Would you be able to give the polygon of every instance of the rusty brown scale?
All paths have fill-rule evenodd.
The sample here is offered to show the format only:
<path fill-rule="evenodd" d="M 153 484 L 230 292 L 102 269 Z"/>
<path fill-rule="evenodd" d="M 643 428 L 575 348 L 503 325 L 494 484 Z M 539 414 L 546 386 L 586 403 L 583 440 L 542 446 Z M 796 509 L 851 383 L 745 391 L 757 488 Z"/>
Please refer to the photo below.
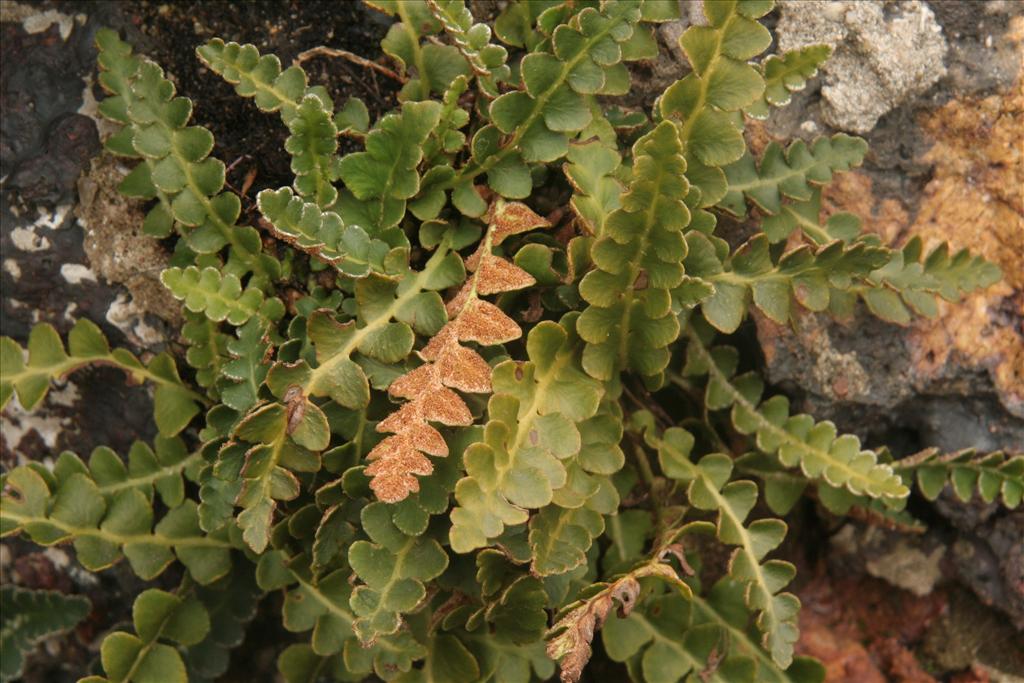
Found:
<path fill-rule="evenodd" d="M 485 394 L 491 391 L 491 367 L 477 351 L 463 344 L 467 342 L 488 346 L 509 342 L 523 335 L 520 326 L 499 308 L 479 297 L 522 289 L 535 284 L 534 278 L 517 266 L 492 252 L 506 237 L 537 228 L 550 227 L 550 223 L 523 204 L 497 202 L 488 213 L 489 227 L 478 248 L 465 262 L 470 275 L 459 291 L 446 305 L 449 321 L 417 354 L 424 363 L 393 381 L 389 388 L 389 396 L 407 401 L 377 425 L 377 431 L 391 434 L 376 445 L 367 456 L 369 463 L 366 472 L 371 478 L 371 487 L 378 499 L 387 502 L 398 502 L 420 489 L 418 477 L 431 474 L 434 468 L 428 456 L 447 456 L 448 448 L 441 434 L 431 423 L 449 426 L 469 426 L 474 420 L 469 408 L 456 391 Z"/>

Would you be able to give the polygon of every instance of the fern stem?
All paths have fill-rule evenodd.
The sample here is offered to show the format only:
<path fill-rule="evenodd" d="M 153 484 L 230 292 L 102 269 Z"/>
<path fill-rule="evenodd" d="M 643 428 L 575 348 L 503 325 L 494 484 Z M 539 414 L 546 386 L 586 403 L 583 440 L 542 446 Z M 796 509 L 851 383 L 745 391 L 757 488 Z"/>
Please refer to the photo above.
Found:
<path fill-rule="evenodd" d="M 610 21 L 603 29 L 586 38 L 576 55 L 563 63 L 562 69 L 546 90 L 535 98 L 535 107 L 522 124 L 518 126 L 512 136 L 499 151 L 479 163 L 471 160 L 455 174 L 454 178 L 445 185 L 445 189 L 451 189 L 463 181 L 472 180 L 501 162 L 511 153 L 515 152 L 524 135 L 543 114 L 548 101 L 568 79 L 573 70 L 585 59 L 589 57 L 591 48 L 604 39 L 618 26 L 618 22 Z"/>
<path fill-rule="evenodd" d="M 711 354 L 695 332 L 689 330 L 687 334 L 695 351 L 707 365 L 709 373 L 718 381 L 734 402 L 744 408 L 757 422 L 760 430 L 767 430 L 782 443 L 787 443 L 806 451 L 813 452 L 815 456 L 828 463 L 830 467 L 841 470 L 846 476 L 847 480 L 857 480 L 863 482 L 864 489 L 868 490 L 873 481 L 870 477 L 854 469 L 844 462 L 836 458 L 827 450 L 819 448 L 792 435 L 785 429 L 776 425 L 768 420 L 757 410 L 758 406 L 750 402 L 742 393 L 738 391 L 730 380 L 718 367 Z"/>
<path fill-rule="evenodd" d="M 129 477 L 121 481 L 97 486 L 98 493 L 105 494 L 154 483 L 158 480 L 169 475 L 181 472 L 194 462 L 202 458 L 201 451 L 196 451 L 177 463 L 139 477 Z"/>
<path fill-rule="evenodd" d="M 27 366 L 19 372 L 4 374 L 3 380 L 12 384 L 17 385 L 28 379 L 44 376 L 48 378 L 63 378 L 75 371 L 90 365 L 104 365 L 116 367 L 130 375 L 138 381 L 149 381 L 155 384 L 172 387 L 185 393 L 193 400 L 209 408 L 213 405 L 212 401 L 207 397 L 187 387 L 183 384 L 176 383 L 153 373 L 140 363 L 137 365 L 121 361 L 115 352 L 107 356 L 88 358 L 69 357 L 61 363 L 45 367 L 37 367 Z"/>
<path fill-rule="evenodd" d="M 22 528 L 27 524 L 48 525 L 66 533 L 71 537 L 92 537 L 113 542 L 119 545 L 126 545 L 134 543 L 162 545 L 168 547 L 203 547 L 235 549 L 232 543 L 205 536 L 185 537 L 169 537 L 159 533 L 139 534 L 120 534 L 97 528 L 80 527 L 51 518 L 22 515 L 4 509 L 0 514 L 0 518 L 16 522 L 18 527 Z M 63 538 L 56 542 L 70 540 Z"/>

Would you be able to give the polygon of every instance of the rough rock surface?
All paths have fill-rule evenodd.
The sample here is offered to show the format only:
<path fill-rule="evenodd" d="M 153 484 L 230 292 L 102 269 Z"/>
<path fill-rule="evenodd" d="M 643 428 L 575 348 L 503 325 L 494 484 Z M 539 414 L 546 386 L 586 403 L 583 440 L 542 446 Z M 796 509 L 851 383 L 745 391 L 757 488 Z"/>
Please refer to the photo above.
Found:
<path fill-rule="evenodd" d="M 771 382 L 803 400 L 801 408 L 862 436 L 870 445 L 890 444 L 899 455 L 932 445 L 948 452 L 968 447 L 1024 451 L 1024 155 L 1023 3 L 1011 2 L 783 2 L 777 32 L 783 49 L 824 40 L 837 48 L 821 77 L 754 132 L 759 140 L 813 137 L 843 129 L 864 133 L 871 149 L 862 169 L 839 175 L 824 193 L 823 216 L 842 210 L 861 215 L 865 227 L 896 247 L 913 235 L 921 235 L 927 249 L 945 241 L 954 250 L 967 247 L 1001 266 L 1003 281 L 956 304 L 942 304 L 935 320 L 915 320 L 907 329 L 880 321 L 863 311 L 844 325 L 820 315 L 800 315 L 794 331 L 761 318 L 754 320 Z M 845 538 L 863 570 L 915 591 L 953 579 L 970 588 L 981 602 L 1005 613 L 1020 628 L 1024 620 L 1024 511 L 1007 512 L 979 504 L 964 505 L 943 495 L 933 507 L 922 510 L 948 549 L 935 569 L 933 535 L 908 540 L 892 532 L 865 537 L 863 531 Z M 840 96 L 845 88 L 874 94 L 859 110 L 857 98 Z"/>
<path fill-rule="evenodd" d="M 833 127 L 857 133 L 869 132 L 881 116 L 913 96 L 921 94 L 947 72 L 943 60 L 947 51 L 946 41 L 929 5 L 917 0 L 881 3 L 875 2 L 815 0 L 787 0 L 781 3 L 781 17 L 776 30 L 780 49 L 784 51 L 822 43 L 832 46 L 834 50 L 832 57 L 822 70 L 824 83 L 822 90 L 824 120 Z"/>

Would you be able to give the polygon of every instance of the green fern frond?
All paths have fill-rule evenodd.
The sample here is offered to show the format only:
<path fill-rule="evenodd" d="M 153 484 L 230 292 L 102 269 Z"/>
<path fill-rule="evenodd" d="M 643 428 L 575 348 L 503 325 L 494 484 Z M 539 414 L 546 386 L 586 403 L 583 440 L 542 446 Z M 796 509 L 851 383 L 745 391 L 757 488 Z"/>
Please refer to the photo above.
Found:
<path fill-rule="evenodd" d="M 748 150 L 740 159 L 723 168 L 728 185 L 726 193 L 717 205 L 735 215 L 742 217 L 747 213 L 744 198 L 748 199 L 764 212 L 774 215 L 781 211 L 783 197 L 799 201 L 811 200 L 814 187 L 830 182 L 835 171 L 845 171 L 860 165 L 867 151 L 867 144 L 863 139 L 839 133 L 830 138 L 820 136 L 809 146 L 801 140 L 793 141 L 786 150 L 776 142 L 770 142 L 765 149 L 758 165 Z"/>
<path fill-rule="evenodd" d="M 144 364 L 126 350 L 111 350 L 96 325 L 80 320 L 64 343 L 51 325 L 36 325 L 26 346 L 0 338 L 0 406 L 16 394 L 27 410 L 41 404 L 51 383 L 86 365 L 109 364 L 155 386 L 155 419 L 162 436 L 124 455 L 99 447 L 86 460 L 68 452 L 0 473 L 0 535 L 71 546 L 84 569 L 98 572 L 123 559 L 143 580 L 183 577 L 175 591 L 146 590 L 135 603 L 133 626 L 106 637 L 91 683 L 214 680 L 226 673 L 256 614 L 278 616 L 291 642 L 273 646 L 279 677 L 290 683 L 378 680 L 400 683 L 483 682 L 579 681 L 596 647 L 636 683 L 696 680 L 729 683 L 822 683 L 824 667 L 795 653 L 799 602 L 787 589 L 796 571 L 778 553 L 787 530 L 780 516 L 799 508 L 916 533 L 925 526 L 906 511 L 912 488 L 932 501 L 950 484 L 957 498 L 1019 508 L 1024 499 L 1024 455 L 925 452 L 900 461 L 806 415 L 792 415 L 785 396 L 767 397 L 755 357 L 741 359 L 734 339 L 714 343 L 715 333 L 735 333 L 749 314 L 796 326 L 805 310 L 849 319 L 862 299 L 873 314 L 904 325 L 914 312 L 929 315 L 998 279 L 998 267 L 968 252 L 924 251 L 920 238 L 891 249 L 849 213 L 823 214 L 824 185 L 865 158 L 865 142 L 843 135 L 792 144 L 770 143 L 755 160 L 744 137 L 745 116 L 763 116 L 806 86 L 831 51 L 817 45 L 753 62 L 771 43 L 770 0 L 708 0 L 678 41 L 692 68 L 662 93 L 632 92 L 632 73 L 662 73 L 654 24 L 681 19 L 677 0 L 507 0 L 492 21 L 477 21 L 465 0 L 366 0 L 392 18 L 381 48 L 395 70 L 328 48 L 306 52 L 289 68 L 254 47 L 213 39 L 196 51 L 204 64 L 285 124 L 293 180 L 257 193 L 255 225 L 241 219 L 243 197 L 229 191 L 210 131 L 189 123 L 193 107 L 158 66 L 138 56 L 110 30 L 98 33 L 102 114 L 119 125 L 105 147 L 135 164 L 120 191 L 148 211 L 142 230 L 166 241 L 171 261 L 161 280 L 184 305 L 182 339 L 198 391 L 189 388 L 166 352 Z M 314 54 L 340 55 L 400 83 L 396 107 L 377 109 L 351 97 L 338 109 L 325 87 L 311 83 L 298 63 Z M 739 247 L 714 234 L 721 211 L 746 219 L 749 201 L 761 226 Z M 31 641 L 10 623 L 4 587 L 3 676 L 7 677 Z M 730 550 L 724 578 L 705 551 Z M 338 135 L 361 149 L 341 155 Z"/>
<path fill-rule="evenodd" d="M 177 224 L 190 249 L 199 254 L 215 254 L 228 245 L 231 250 L 224 270 L 239 277 L 251 272 L 260 288 L 266 288 L 280 276 L 280 264 L 271 256 L 264 254 L 258 232 L 254 228 L 236 225 L 241 209 L 240 199 L 232 192 L 224 192 L 225 168 L 222 162 L 209 156 L 213 146 L 213 136 L 206 128 L 186 125 L 192 113 L 191 100 L 175 96 L 175 88 L 158 65 L 130 56 L 130 49 L 111 30 L 103 29 L 97 33 L 97 44 L 101 53 L 101 68 L 106 71 L 115 70 L 117 75 L 108 81 L 101 76 L 101 84 L 115 95 L 111 104 L 101 108 L 101 113 L 124 126 L 122 134 L 114 137 L 115 144 L 107 146 L 112 152 L 143 159 L 124 180 L 120 189 L 127 196 L 145 199 L 158 198 L 159 202 L 149 213 L 144 228 L 157 238 L 169 235 Z"/>
<path fill-rule="evenodd" d="M 226 321 L 238 327 L 254 316 L 258 316 L 266 320 L 278 320 L 284 313 L 284 305 L 276 298 L 265 299 L 262 290 L 251 286 L 243 288 L 238 278 L 232 274 L 223 275 L 216 268 L 208 267 L 201 270 L 193 265 L 186 268 L 169 268 L 161 272 L 161 281 L 177 299 L 182 300 L 188 310 L 197 313 L 204 313 L 212 322 Z"/>
<path fill-rule="evenodd" d="M 136 598 L 132 611 L 135 634 L 117 631 L 104 638 L 101 648 L 101 661 L 107 677 L 92 676 L 82 679 L 81 683 L 146 683 L 157 680 L 172 683 L 187 683 L 189 678 L 178 646 L 198 645 L 210 631 L 210 618 L 202 603 L 193 596 L 184 598 L 158 589 L 148 589 Z"/>
<path fill-rule="evenodd" d="M 154 397 L 154 417 L 162 436 L 173 436 L 186 427 L 202 406 L 208 403 L 206 398 L 186 387 L 180 379 L 174 360 L 166 352 L 155 356 L 145 365 L 126 349 L 112 350 L 98 326 L 86 319 L 79 319 L 69 333 L 67 350 L 56 329 L 48 324 L 37 325 L 31 331 L 27 347 L 27 363 L 24 350 L 10 337 L 0 337 L 0 409 L 16 392 L 21 405 L 27 410 L 33 410 L 42 402 L 49 390 L 51 382 L 58 381 L 75 371 L 88 365 L 110 365 L 125 371 L 131 381 L 138 383 L 148 381 L 156 385 Z"/>
<path fill-rule="evenodd" d="M 580 335 L 587 343 L 583 356 L 583 366 L 592 377 L 607 381 L 617 377 L 619 371 L 632 370 L 655 381 L 668 363 L 670 354 L 668 347 L 678 336 L 679 324 L 672 312 L 670 291 L 682 282 L 684 271 L 682 263 L 688 252 L 682 231 L 689 225 L 690 213 L 685 202 L 689 187 L 683 175 L 686 169 L 675 124 L 667 120 L 634 145 L 634 171 L 629 190 L 622 195 L 622 206 L 607 217 L 602 237 L 592 245 L 591 254 L 596 266 L 580 283 L 580 294 L 590 305 L 581 315 L 577 325 Z"/>
<path fill-rule="evenodd" d="M 462 553 L 487 545 L 490 539 L 498 537 L 506 527 L 528 521 L 527 509 L 548 506 L 558 489 L 565 485 L 567 473 L 561 461 L 578 454 L 582 444 L 578 424 L 597 413 L 602 388 L 580 369 L 573 350 L 576 344 L 568 329 L 549 321 L 534 328 L 527 341 L 528 363 L 509 362 L 495 368 L 492 380 L 494 392 L 488 405 L 488 418 L 484 441 L 470 447 L 465 456 L 466 477 L 458 483 L 455 493 L 458 504 L 452 511 L 451 545 L 454 551 Z"/>
<path fill-rule="evenodd" d="M 0 586 L 0 680 L 9 681 L 21 678 L 25 657 L 31 653 L 38 642 L 73 627 L 89 613 L 91 605 L 88 599 L 82 596 L 66 595 L 56 591 L 22 589 L 12 585 Z"/>
<path fill-rule="evenodd" d="M 983 258 L 963 249 L 951 255 L 947 243 L 940 244 L 925 255 L 922 240 L 913 236 L 901 250 L 892 250 L 889 262 L 872 273 L 865 284 L 857 290 L 872 313 L 881 319 L 905 326 L 911 321 L 911 310 L 931 319 L 938 315 L 937 296 L 949 302 L 958 302 L 964 295 L 991 286 L 1003 276 L 999 267 Z M 847 300 L 838 310 L 838 315 L 848 318 L 851 306 Z"/>
<path fill-rule="evenodd" d="M 695 440 L 687 431 L 672 427 L 659 437 L 653 431 L 653 419 L 644 428 L 645 443 L 658 451 L 661 468 L 666 475 L 686 485 L 689 503 L 698 509 L 717 512 L 717 537 L 726 544 L 738 546 L 729 563 L 729 576 L 746 586 L 746 604 L 757 613 L 757 626 L 763 635 L 762 644 L 779 666 L 788 668 L 793 658 L 793 646 L 798 637 L 797 618 L 800 606 L 799 600 L 792 594 L 778 592 L 795 577 L 795 567 L 790 563 L 778 560 L 764 561 L 764 557 L 781 543 L 787 530 L 785 523 L 777 519 L 759 519 L 744 527 L 744 522 L 757 501 L 758 493 L 756 485 L 749 481 L 731 481 L 733 463 L 731 457 L 718 453 L 703 456 L 696 464 L 689 458 Z"/>
<path fill-rule="evenodd" d="M 742 136 L 742 126 L 734 114 L 758 100 L 764 93 L 765 83 L 759 71 L 745 62 L 768 48 L 772 36 L 756 19 L 769 12 L 775 3 L 771 0 L 741 0 L 737 2 L 709 2 L 702 6 L 709 25 L 689 27 L 679 39 L 679 44 L 688 57 L 693 71 L 669 87 L 658 100 L 662 117 L 677 119 L 688 166 L 687 179 L 701 191 L 700 207 L 715 205 L 725 196 L 727 185 L 722 168 L 743 156 L 747 147 Z"/>
<path fill-rule="evenodd" d="M 898 473 L 907 477 L 912 477 L 921 493 L 929 500 L 935 500 L 949 483 L 959 500 L 966 503 L 973 499 L 975 492 L 986 503 L 992 503 L 999 499 L 1006 508 L 1013 509 L 1020 505 L 1024 496 L 1024 454 L 1009 454 L 999 451 L 988 453 L 979 453 L 974 449 L 966 449 L 952 453 L 944 454 L 933 448 L 909 457 L 894 461 L 891 466 Z"/>
<path fill-rule="evenodd" d="M 359 225 L 345 225 L 341 217 L 334 211 L 322 211 L 318 205 L 296 196 L 287 187 L 276 191 L 263 189 L 257 196 L 257 204 L 265 220 L 262 224 L 277 237 L 315 258 L 332 265 L 346 276 L 358 278 L 373 272 L 388 274 L 406 254 L 404 247 L 393 247 L 382 240 L 371 238 Z"/>
<path fill-rule="evenodd" d="M 756 373 L 746 373 L 735 377 L 739 356 L 734 348 L 722 346 L 709 349 L 696 333 L 689 335 L 685 376 L 709 375 L 704 401 L 710 411 L 731 408 L 732 423 L 742 434 L 755 435 L 757 447 L 766 454 L 776 456 L 784 467 L 800 467 L 805 476 L 813 480 L 822 480 L 832 486 L 845 487 L 853 494 L 879 498 L 896 503 L 909 495 L 909 490 L 890 466 L 879 462 L 875 452 L 862 449 L 858 438 L 852 435 L 837 435 L 835 425 L 828 421 L 817 422 L 807 414 L 790 415 L 788 399 L 780 395 L 762 401 L 764 383 Z"/>
<path fill-rule="evenodd" d="M 180 483 L 174 483 L 183 461 L 164 466 L 148 457 L 127 476 L 113 462 L 117 457 L 102 452 L 91 459 L 89 471 L 77 459 L 61 458 L 62 467 L 51 473 L 35 465 L 19 466 L 6 475 L 0 515 L 0 532 L 4 536 L 23 532 L 41 546 L 73 541 L 78 561 L 89 571 L 101 571 L 126 557 L 134 572 L 144 580 L 159 576 L 177 557 L 197 582 L 207 584 L 219 578 L 231 570 L 230 550 L 235 546 L 223 533 L 206 535 L 200 530 L 195 501 L 179 499 Z M 151 486 L 157 488 L 170 509 L 155 525 Z M 178 502 L 172 508 L 168 501 Z M 102 478 L 97 481 L 94 471 Z"/>
<path fill-rule="evenodd" d="M 832 48 L 828 45 L 810 45 L 777 55 L 770 55 L 760 64 L 759 69 L 765 81 L 765 90 L 761 99 L 744 108 L 744 113 L 754 118 L 761 119 L 767 118 L 771 107 L 781 107 L 789 104 L 793 93 L 804 89 L 808 80 L 816 76 L 819 68 L 832 55 Z"/>
<path fill-rule="evenodd" d="M 811 311 L 824 311 L 847 299 L 842 295 L 863 286 L 874 271 L 886 261 L 890 252 L 884 248 L 859 241 L 849 245 L 837 240 L 817 249 L 802 246 L 774 259 L 766 235 L 757 235 L 730 255 L 726 244 L 722 239 L 692 232 L 686 236 L 689 247 L 685 264 L 687 273 L 713 285 L 714 293 L 700 301 L 703 316 L 717 329 L 726 333 L 735 332 L 752 304 L 771 319 L 781 324 L 789 323 L 794 301 Z"/>
<path fill-rule="evenodd" d="M 512 70 L 506 65 L 507 51 L 502 46 L 490 44 L 491 30 L 486 23 L 475 23 L 471 12 L 465 5 L 464 0 L 426 0 L 431 11 L 469 64 L 484 94 L 492 98 L 497 97 L 500 93 L 498 88 L 499 84 L 509 79 Z"/>

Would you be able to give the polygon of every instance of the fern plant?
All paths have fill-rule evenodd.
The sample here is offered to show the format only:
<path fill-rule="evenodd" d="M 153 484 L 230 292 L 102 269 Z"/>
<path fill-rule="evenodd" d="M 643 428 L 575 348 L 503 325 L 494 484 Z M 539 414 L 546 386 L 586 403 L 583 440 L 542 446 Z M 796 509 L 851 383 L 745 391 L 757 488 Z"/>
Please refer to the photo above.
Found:
<path fill-rule="evenodd" d="M 460 0 L 375 0 L 369 4 L 396 19 L 381 46 L 405 80 L 394 109 L 370 125 L 367 106 L 352 97 L 340 106 L 302 71 L 250 46 L 213 40 L 196 50 L 204 64 L 287 125 L 294 184 L 260 191 L 250 225 L 205 128 L 190 123 L 191 103 L 161 70 L 108 30 L 97 33 L 103 115 L 121 126 L 105 147 L 135 163 L 120 190 L 148 203 L 145 232 L 176 244 L 162 282 L 185 306 L 185 363 L 162 354 L 145 365 L 125 350 L 111 350 L 94 324 L 79 320 L 65 345 L 51 326 L 37 326 L 25 349 L 4 337 L 0 399 L 37 407 L 52 382 L 87 364 L 109 364 L 155 386 L 156 443 L 135 445 L 125 457 L 100 448 L 86 461 L 64 452 L 50 469 L 34 461 L 4 473 L 0 530 L 45 545 L 71 542 L 83 567 L 98 572 L 123 559 L 145 580 L 178 563 L 185 569 L 175 591 L 150 589 L 136 598 L 131 629 L 106 636 L 94 682 L 206 680 L 223 673 L 263 594 L 279 593 L 283 627 L 295 637 L 278 654 L 285 680 L 491 681 L 578 680 L 596 647 L 638 681 L 821 681 L 823 667 L 794 653 L 800 602 L 787 588 L 796 570 L 776 553 L 788 530 L 783 518 L 808 487 L 829 511 L 844 515 L 855 507 L 904 522 L 912 488 L 932 500 L 949 482 L 958 496 L 1018 506 L 1024 493 L 1024 456 L 926 453 L 901 461 L 790 407 L 785 396 L 771 393 L 729 339 L 752 311 L 786 325 L 805 309 L 849 318 L 860 300 L 876 315 L 900 324 L 998 280 L 999 270 L 981 258 L 939 246 L 926 255 L 918 239 L 890 249 L 847 214 L 821 217 L 821 187 L 864 159 L 865 142 L 843 135 L 749 152 L 744 119 L 786 104 L 830 53 L 820 46 L 760 59 L 772 36 L 758 20 L 772 10 L 772 0 L 715 0 L 705 3 L 706 24 L 689 27 L 679 39 L 691 69 L 659 97 L 652 111 L 625 111 L 611 103 L 631 90 L 629 63 L 657 56 L 656 25 L 676 17 L 674 0 L 510 1 L 491 26 L 478 22 Z M 755 206 L 755 235 L 734 250 L 715 230 L 721 212 L 743 217 Z M 732 553 L 724 575 L 703 572 L 693 535 L 710 536 Z M 339 156 L 338 135 L 360 137 L 365 149 Z"/>
<path fill-rule="evenodd" d="M 22 589 L 10 585 L 0 586 L 0 680 L 7 681 L 19 678 L 22 673 L 25 656 L 31 652 L 38 642 L 74 626 L 86 616 L 90 609 L 90 602 L 84 597 L 67 595 L 55 591 Z"/>

